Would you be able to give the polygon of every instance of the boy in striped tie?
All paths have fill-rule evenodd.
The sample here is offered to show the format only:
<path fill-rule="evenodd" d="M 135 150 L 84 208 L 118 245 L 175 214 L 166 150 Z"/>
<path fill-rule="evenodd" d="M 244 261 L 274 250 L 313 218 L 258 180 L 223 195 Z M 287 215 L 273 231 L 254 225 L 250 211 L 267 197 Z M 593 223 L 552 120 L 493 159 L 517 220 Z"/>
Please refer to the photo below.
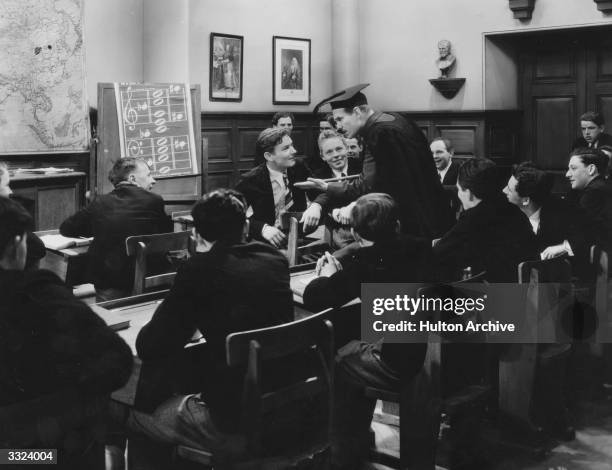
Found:
<path fill-rule="evenodd" d="M 256 158 L 264 158 L 264 163 L 260 164 L 244 175 L 242 179 L 236 187 L 246 198 L 250 208 L 250 235 L 251 239 L 266 241 L 277 247 L 282 246 L 286 241 L 286 236 L 283 232 L 282 215 L 287 212 L 297 212 L 306 210 L 306 196 L 304 191 L 293 186 L 295 182 L 306 180 L 311 174 L 308 168 L 296 158 L 296 151 L 288 131 L 280 128 L 268 128 L 261 132 L 256 143 Z"/>

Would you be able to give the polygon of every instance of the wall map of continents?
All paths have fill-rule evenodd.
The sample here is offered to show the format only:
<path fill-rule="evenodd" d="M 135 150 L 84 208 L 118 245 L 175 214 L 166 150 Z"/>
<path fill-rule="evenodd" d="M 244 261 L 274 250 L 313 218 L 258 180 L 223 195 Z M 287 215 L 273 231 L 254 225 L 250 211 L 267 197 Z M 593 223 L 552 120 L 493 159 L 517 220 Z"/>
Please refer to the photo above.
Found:
<path fill-rule="evenodd" d="M 83 51 L 82 15 L 83 0 L 0 0 L 0 153 L 84 151 L 88 148 L 89 135 Z"/>

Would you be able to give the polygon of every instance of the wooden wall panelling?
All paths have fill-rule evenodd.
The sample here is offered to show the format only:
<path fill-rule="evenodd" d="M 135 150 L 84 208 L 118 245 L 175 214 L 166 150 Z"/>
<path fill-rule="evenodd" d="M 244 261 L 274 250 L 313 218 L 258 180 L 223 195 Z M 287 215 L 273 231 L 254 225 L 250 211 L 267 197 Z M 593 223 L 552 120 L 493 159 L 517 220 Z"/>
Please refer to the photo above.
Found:
<path fill-rule="evenodd" d="M 525 145 L 523 159 L 533 161 L 547 170 L 559 170 L 566 167 L 571 145 L 578 132 L 577 118 L 586 108 L 586 98 L 585 93 L 586 85 L 585 50 L 583 41 L 579 35 L 567 33 L 562 35 L 552 34 L 526 38 L 521 45 L 522 54 L 520 54 L 521 100 L 525 112 L 523 133 Z"/>
<path fill-rule="evenodd" d="M 587 60 L 587 82 L 590 86 L 587 89 L 587 101 L 589 109 L 593 109 L 602 113 L 606 123 L 606 133 L 612 132 L 612 39 L 606 35 L 600 35 L 593 44 L 597 46 L 588 51 Z"/>
<path fill-rule="evenodd" d="M 485 126 L 485 141 L 484 145 L 487 157 L 501 165 L 510 165 L 523 160 L 520 142 L 520 135 L 522 123 L 522 111 L 504 112 L 499 112 L 495 111 L 486 113 Z"/>
<path fill-rule="evenodd" d="M 33 216 L 36 230 L 45 230 L 56 229 L 65 219 L 79 210 L 84 199 L 85 173 L 77 172 L 55 176 L 43 175 L 35 175 L 19 176 L 12 179 L 11 186 L 18 201 L 22 203 Z"/>
<path fill-rule="evenodd" d="M 542 96 L 533 98 L 533 118 L 536 125 L 535 132 L 538 137 L 535 143 L 535 149 L 538 164 L 547 169 L 560 169 L 567 165 L 569 151 L 575 137 L 576 117 L 579 113 L 576 106 L 576 100 L 574 96 Z"/>
<path fill-rule="evenodd" d="M 457 157 L 486 156 L 503 165 L 508 165 L 519 161 L 520 135 L 522 116 L 521 111 L 496 111 L 494 112 L 454 112 L 444 113 L 438 112 L 400 113 L 410 119 L 414 119 L 428 141 L 440 135 L 450 138 L 455 144 Z M 239 181 L 240 175 L 252 168 L 255 161 L 254 149 L 257 137 L 262 130 L 270 125 L 270 119 L 273 113 L 202 113 L 202 132 L 204 143 L 204 160 L 208 159 L 208 167 L 204 183 L 206 191 L 220 187 L 233 187 Z M 302 155 L 312 164 L 319 160 L 317 143 L 318 131 L 318 121 L 309 113 L 294 113 L 296 122 L 292 136 L 298 155 Z"/>

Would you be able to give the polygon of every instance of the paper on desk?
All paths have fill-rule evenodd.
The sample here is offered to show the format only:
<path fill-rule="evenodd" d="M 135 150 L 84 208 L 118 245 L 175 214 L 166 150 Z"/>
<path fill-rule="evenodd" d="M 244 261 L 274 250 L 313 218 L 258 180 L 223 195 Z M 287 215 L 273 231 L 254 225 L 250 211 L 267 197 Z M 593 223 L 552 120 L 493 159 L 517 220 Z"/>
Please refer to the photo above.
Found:
<path fill-rule="evenodd" d="M 313 271 L 302 275 L 292 276 L 290 280 L 290 286 L 293 293 L 301 297 L 303 294 L 307 285 L 314 279 L 318 276 Z"/>
<path fill-rule="evenodd" d="M 66 237 L 59 234 L 48 234 L 40 236 L 40 238 L 43 242 L 46 248 L 54 249 L 59 250 L 71 247 L 84 246 L 89 245 L 93 238 L 78 238 Z"/>

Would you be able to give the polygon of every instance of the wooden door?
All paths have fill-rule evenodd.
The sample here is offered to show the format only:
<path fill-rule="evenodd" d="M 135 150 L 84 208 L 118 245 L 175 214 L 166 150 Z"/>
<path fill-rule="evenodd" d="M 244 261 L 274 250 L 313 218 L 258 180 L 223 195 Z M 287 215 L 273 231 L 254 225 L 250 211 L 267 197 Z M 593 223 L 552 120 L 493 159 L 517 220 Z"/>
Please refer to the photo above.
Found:
<path fill-rule="evenodd" d="M 566 168 L 573 140 L 580 135 L 579 116 L 587 110 L 601 111 L 608 123 L 608 131 L 612 130 L 612 44 L 610 27 L 597 30 L 569 31 L 536 35 L 523 38 L 520 45 L 520 90 L 524 115 L 523 130 L 524 154 L 522 160 L 532 160 L 545 169 L 562 171 Z"/>
<path fill-rule="evenodd" d="M 522 95 L 524 114 L 524 160 L 531 160 L 546 169 L 559 170 L 565 167 L 572 142 L 576 137 L 578 117 L 586 108 L 585 83 L 585 51 L 577 37 L 566 35 L 555 35 L 527 38 L 523 44 L 521 58 Z"/>
<path fill-rule="evenodd" d="M 586 73 L 587 81 L 587 88 L 586 92 L 587 108 L 590 110 L 596 110 L 603 114 L 606 124 L 606 133 L 612 133 L 612 42 L 611 31 L 604 33 L 593 34 L 592 39 L 587 46 L 587 69 Z"/>

